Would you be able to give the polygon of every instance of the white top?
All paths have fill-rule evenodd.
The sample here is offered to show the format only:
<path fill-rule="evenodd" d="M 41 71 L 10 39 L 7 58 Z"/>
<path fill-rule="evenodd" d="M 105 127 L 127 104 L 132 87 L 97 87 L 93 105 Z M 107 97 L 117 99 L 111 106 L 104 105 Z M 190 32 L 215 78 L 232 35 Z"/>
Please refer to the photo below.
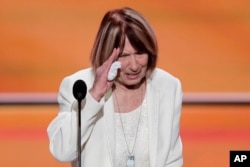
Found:
<path fill-rule="evenodd" d="M 115 136 L 116 138 L 115 143 L 115 167 L 126 167 L 126 163 L 127 157 L 132 151 L 133 150 L 133 154 L 135 157 L 135 167 L 148 167 L 150 166 L 149 159 L 149 146 L 148 125 L 148 118 L 146 98 L 145 98 L 141 106 L 140 106 L 136 109 L 130 112 L 125 113 L 121 113 L 121 117 L 119 113 L 115 112 Z M 140 109 L 141 111 L 141 116 L 139 124 L 138 132 L 137 133 L 137 138 L 136 135 L 137 127 L 140 114 Z M 127 143 L 127 145 L 124 136 L 121 122 L 121 118 L 122 120 L 124 129 L 125 136 L 126 136 Z M 127 148 L 128 143 L 129 150 L 128 152 Z M 133 147 L 135 141 L 135 147 L 134 145 Z"/>

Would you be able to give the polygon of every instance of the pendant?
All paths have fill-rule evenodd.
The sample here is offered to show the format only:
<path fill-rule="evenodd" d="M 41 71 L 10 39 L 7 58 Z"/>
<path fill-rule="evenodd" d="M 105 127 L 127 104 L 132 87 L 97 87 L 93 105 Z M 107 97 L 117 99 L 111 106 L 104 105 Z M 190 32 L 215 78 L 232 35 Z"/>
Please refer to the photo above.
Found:
<path fill-rule="evenodd" d="M 127 167 L 134 167 L 135 165 L 135 156 L 133 155 L 128 155 L 127 158 Z"/>

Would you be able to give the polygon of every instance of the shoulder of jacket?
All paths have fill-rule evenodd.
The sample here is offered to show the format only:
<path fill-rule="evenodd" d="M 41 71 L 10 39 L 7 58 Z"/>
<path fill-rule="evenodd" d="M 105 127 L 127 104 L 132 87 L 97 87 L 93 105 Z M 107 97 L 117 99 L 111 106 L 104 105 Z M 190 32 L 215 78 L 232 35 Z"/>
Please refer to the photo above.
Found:
<path fill-rule="evenodd" d="M 156 68 L 153 72 L 150 78 L 150 79 L 153 84 L 154 85 L 160 88 L 168 88 L 166 87 L 177 85 L 179 81 L 179 79 L 173 75 L 166 71 L 162 69 L 158 68 Z"/>
<path fill-rule="evenodd" d="M 76 82 L 75 81 L 79 80 L 83 80 L 86 84 L 89 89 L 92 85 L 94 78 L 94 73 L 92 68 L 87 68 L 85 69 L 84 69 L 77 71 L 76 72 L 69 75 L 65 77 L 64 78 L 62 82 L 66 82 L 70 85 L 72 85 Z"/>
<path fill-rule="evenodd" d="M 67 76 L 67 77 L 74 78 L 80 78 L 78 77 L 83 78 L 81 77 L 87 78 L 93 75 L 94 74 L 92 68 L 85 68 L 87 69 L 83 69 L 75 72 Z"/>

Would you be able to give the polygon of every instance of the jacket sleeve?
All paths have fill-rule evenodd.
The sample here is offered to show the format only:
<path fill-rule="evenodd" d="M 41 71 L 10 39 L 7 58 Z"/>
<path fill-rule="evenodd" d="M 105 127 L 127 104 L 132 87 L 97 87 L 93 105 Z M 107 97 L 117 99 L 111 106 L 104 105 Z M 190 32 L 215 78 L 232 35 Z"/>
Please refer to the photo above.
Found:
<path fill-rule="evenodd" d="M 182 148 L 182 144 L 180 136 L 180 121 L 182 106 L 182 97 L 183 95 L 180 81 L 177 78 L 177 84 L 175 98 L 175 104 L 174 108 L 175 108 L 173 116 L 172 132 L 170 149 L 169 156 L 166 163 L 166 167 L 182 167 L 183 165 L 183 157 Z"/>
<path fill-rule="evenodd" d="M 49 125 L 47 129 L 49 140 L 49 148 L 52 155 L 58 160 L 64 162 L 68 162 L 73 160 L 77 158 L 77 132 L 78 122 L 77 115 L 78 117 L 77 111 L 78 107 L 77 102 L 74 98 L 72 94 L 72 89 L 74 81 L 71 77 L 67 77 L 61 83 L 59 91 L 58 100 L 60 111 L 56 117 L 52 121 Z M 87 93 L 86 98 L 82 101 L 81 118 L 81 138 L 82 146 L 86 142 L 91 134 L 92 130 L 94 126 L 97 115 L 104 103 L 102 99 L 100 102 L 95 101 L 89 93 Z"/>

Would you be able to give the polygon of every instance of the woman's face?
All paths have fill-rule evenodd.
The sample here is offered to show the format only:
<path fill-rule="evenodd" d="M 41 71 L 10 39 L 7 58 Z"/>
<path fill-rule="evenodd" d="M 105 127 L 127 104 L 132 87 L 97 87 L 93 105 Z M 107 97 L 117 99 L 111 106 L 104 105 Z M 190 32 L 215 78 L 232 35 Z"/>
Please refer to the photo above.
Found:
<path fill-rule="evenodd" d="M 127 38 L 126 37 L 124 49 L 122 53 L 120 55 L 118 59 L 121 63 L 121 67 L 119 71 L 119 74 L 117 80 L 118 83 L 121 84 L 126 87 L 131 87 L 138 86 L 144 78 L 146 76 L 148 60 L 148 54 L 139 52 L 134 49 Z"/>

